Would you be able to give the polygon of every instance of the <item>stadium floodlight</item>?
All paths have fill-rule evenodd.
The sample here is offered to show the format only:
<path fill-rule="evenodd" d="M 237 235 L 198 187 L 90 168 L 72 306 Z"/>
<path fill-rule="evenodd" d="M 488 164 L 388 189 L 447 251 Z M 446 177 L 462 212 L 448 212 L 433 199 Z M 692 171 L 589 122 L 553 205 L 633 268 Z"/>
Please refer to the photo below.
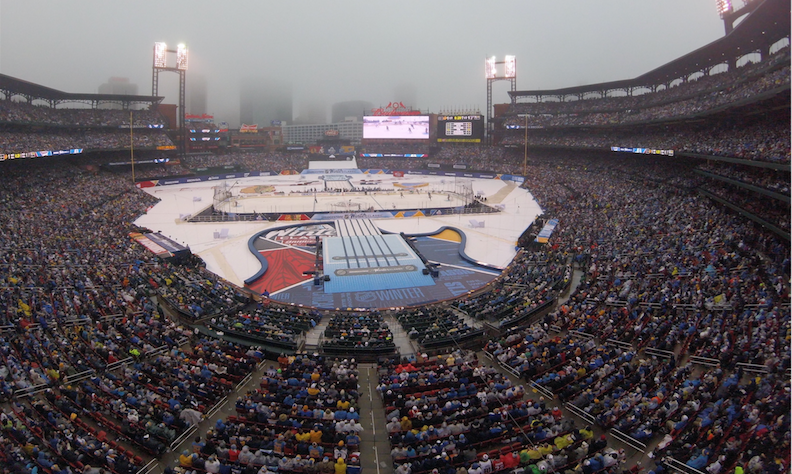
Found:
<path fill-rule="evenodd" d="M 733 6 L 731 0 L 717 0 L 717 6 L 721 19 L 725 15 L 733 11 Z"/>
<path fill-rule="evenodd" d="M 154 47 L 154 68 L 166 68 L 166 55 L 167 47 L 165 43 L 161 42 L 155 42 Z"/>
<path fill-rule="evenodd" d="M 511 55 L 507 55 L 505 58 L 505 78 L 516 78 L 516 60 L 515 56 Z"/>
<path fill-rule="evenodd" d="M 494 79 L 496 76 L 496 60 L 495 55 L 491 57 L 486 59 L 485 62 L 485 74 L 487 79 Z"/>
<path fill-rule="evenodd" d="M 179 44 L 177 48 L 177 59 L 176 66 L 178 70 L 187 70 L 188 60 L 188 50 L 184 44 Z"/>

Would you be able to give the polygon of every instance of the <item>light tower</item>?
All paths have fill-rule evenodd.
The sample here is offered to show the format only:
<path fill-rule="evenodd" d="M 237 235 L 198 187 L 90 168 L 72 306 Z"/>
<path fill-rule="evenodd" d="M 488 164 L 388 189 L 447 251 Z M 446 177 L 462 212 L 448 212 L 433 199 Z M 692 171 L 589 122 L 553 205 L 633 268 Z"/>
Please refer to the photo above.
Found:
<path fill-rule="evenodd" d="M 152 77 L 152 96 L 158 97 L 159 76 L 160 72 L 176 72 L 179 76 L 179 108 L 178 117 L 180 153 L 183 157 L 186 153 L 186 122 L 185 118 L 186 112 L 185 100 L 186 94 L 186 72 L 188 64 L 188 50 L 184 44 L 179 44 L 176 50 L 169 50 L 164 42 L 155 42 L 154 47 Z M 176 57 L 175 67 L 169 67 L 167 64 L 167 53 L 174 53 Z"/>
<path fill-rule="evenodd" d="M 734 28 L 734 24 L 739 18 L 756 10 L 762 2 L 757 0 L 743 0 L 743 5 L 741 8 L 735 9 L 732 0 L 716 0 L 717 8 L 719 15 L 724 22 L 725 32 L 726 35 L 730 34 Z"/>
<path fill-rule="evenodd" d="M 487 143 L 492 145 L 492 135 L 493 129 L 492 116 L 493 112 L 492 95 L 492 82 L 505 80 L 510 82 L 510 89 L 512 92 L 516 91 L 516 58 L 512 55 L 506 55 L 503 61 L 497 61 L 495 56 L 490 57 L 485 60 L 485 75 L 487 82 L 487 117 L 486 121 Z M 503 65 L 503 73 L 498 73 L 498 65 Z"/>

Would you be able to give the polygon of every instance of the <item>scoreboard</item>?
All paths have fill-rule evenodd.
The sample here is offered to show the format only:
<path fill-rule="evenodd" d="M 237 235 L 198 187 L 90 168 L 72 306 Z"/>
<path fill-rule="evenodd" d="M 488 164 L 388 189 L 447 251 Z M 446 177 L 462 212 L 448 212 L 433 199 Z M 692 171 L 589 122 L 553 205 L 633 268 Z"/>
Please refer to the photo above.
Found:
<path fill-rule="evenodd" d="M 484 136 L 484 120 L 482 115 L 437 115 L 437 142 L 481 143 Z"/>
<path fill-rule="evenodd" d="M 472 136 L 472 131 L 473 127 L 471 122 L 445 122 L 445 135 L 449 137 L 455 137 L 457 136 L 468 137 Z"/>

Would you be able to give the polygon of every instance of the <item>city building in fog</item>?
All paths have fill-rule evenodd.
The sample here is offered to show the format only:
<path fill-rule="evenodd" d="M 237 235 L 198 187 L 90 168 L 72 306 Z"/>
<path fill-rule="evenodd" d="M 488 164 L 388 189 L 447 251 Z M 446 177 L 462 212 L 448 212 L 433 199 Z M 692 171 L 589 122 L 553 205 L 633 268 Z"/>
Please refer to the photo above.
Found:
<path fill-rule="evenodd" d="M 326 103 L 322 100 L 311 100 L 309 101 L 300 101 L 298 108 L 298 115 L 294 117 L 293 124 L 298 125 L 321 124 L 327 124 L 327 110 Z"/>
<path fill-rule="evenodd" d="M 373 107 L 371 102 L 359 100 L 349 101 L 334 103 L 331 110 L 331 119 L 333 123 L 338 123 L 346 121 L 351 117 L 354 117 L 357 121 L 362 122 L 364 114 L 370 114 Z"/>
<path fill-rule="evenodd" d="M 417 98 L 417 89 L 415 85 L 410 83 L 399 83 L 394 89 L 393 101 L 402 103 L 405 106 L 414 110 L 420 110 Z"/>
<path fill-rule="evenodd" d="M 98 93 L 101 94 L 138 95 L 138 88 L 137 84 L 130 83 L 129 79 L 124 77 L 110 77 L 106 83 L 102 84 L 98 87 Z M 121 104 L 104 102 L 99 105 L 100 108 L 109 109 L 121 109 Z"/>
<path fill-rule="evenodd" d="M 138 86 L 130 82 L 128 78 L 120 77 L 110 77 L 106 83 L 100 85 L 98 89 L 98 94 L 111 94 L 134 95 L 138 95 Z"/>
<path fill-rule="evenodd" d="M 186 85 L 186 109 L 188 114 L 198 115 L 207 114 L 207 82 L 205 76 L 190 73 Z"/>
<path fill-rule="evenodd" d="M 293 122 L 293 108 L 292 87 L 289 82 L 262 78 L 248 78 L 240 81 L 240 124 L 257 124 L 261 126 L 269 126 L 274 122 L 280 121 L 283 125 Z"/>

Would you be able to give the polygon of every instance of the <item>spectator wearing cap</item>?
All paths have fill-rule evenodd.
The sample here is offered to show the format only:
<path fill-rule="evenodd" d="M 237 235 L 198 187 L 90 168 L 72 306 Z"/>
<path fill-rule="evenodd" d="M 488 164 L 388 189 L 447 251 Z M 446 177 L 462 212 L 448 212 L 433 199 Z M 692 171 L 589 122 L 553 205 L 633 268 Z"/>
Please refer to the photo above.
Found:
<path fill-rule="evenodd" d="M 480 469 L 481 467 L 482 474 L 490 474 L 493 470 L 492 460 L 490 460 L 488 455 L 484 454 L 481 459 L 479 463 Z"/>
<path fill-rule="evenodd" d="M 219 473 L 220 469 L 220 462 L 217 458 L 217 456 L 213 454 L 206 460 L 204 464 L 204 469 L 208 472 L 206 473 L 215 474 Z"/>
<path fill-rule="evenodd" d="M 193 454 L 192 452 L 191 454 L 189 450 L 184 450 L 180 456 L 179 455 L 179 460 L 180 466 L 190 468 L 188 467 L 192 467 L 193 458 Z"/>

